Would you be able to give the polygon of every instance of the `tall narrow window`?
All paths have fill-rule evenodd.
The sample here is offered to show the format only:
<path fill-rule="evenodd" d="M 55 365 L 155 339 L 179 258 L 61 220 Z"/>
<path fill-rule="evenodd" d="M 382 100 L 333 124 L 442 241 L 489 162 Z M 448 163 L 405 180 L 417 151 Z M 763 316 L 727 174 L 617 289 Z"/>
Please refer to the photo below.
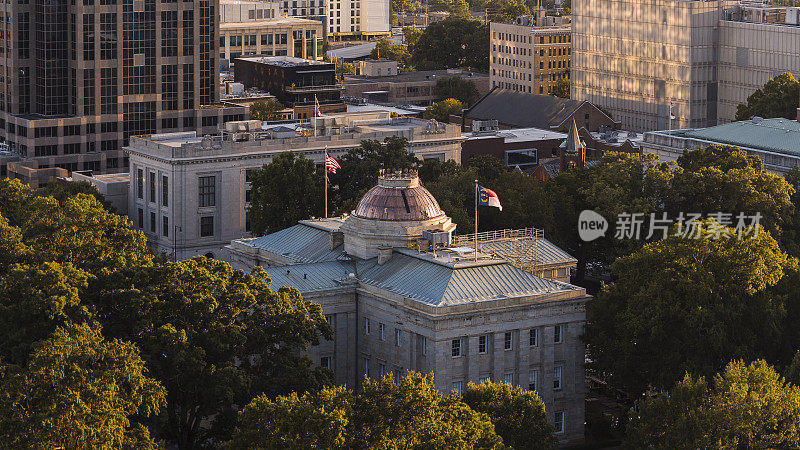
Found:
<path fill-rule="evenodd" d="M 461 339 L 453 339 L 451 343 L 451 356 L 454 357 L 460 357 L 461 355 Z"/>
<path fill-rule="evenodd" d="M 534 347 L 538 346 L 538 329 L 531 329 L 530 331 L 529 340 L 529 346 Z"/>
<path fill-rule="evenodd" d="M 487 336 L 485 335 L 481 335 L 480 337 L 479 335 L 478 350 L 478 354 L 482 354 L 487 352 Z"/>
<path fill-rule="evenodd" d="M 214 236 L 214 217 L 212 216 L 200 217 L 200 237 L 209 237 Z"/>
<path fill-rule="evenodd" d="M 507 331 L 504 335 L 504 349 L 507 350 L 511 350 L 513 346 L 513 340 L 512 333 Z"/>
<path fill-rule="evenodd" d="M 169 180 L 167 176 L 162 176 L 162 205 L 164 206 L 168 206 L 169 194 Z"/>
<path fill-rule="evenodd" d="M 564 433 L 565 429 L 565 411 L 556 411 L 554 418 L 554 426 L 556 434 L 560 434 Z"/>
<path fill-rule="evenodd" d="M 151 172 L 149 174 L 149 201 L 153 203 L 157 202 L 156 201 L 156 178 L 155 173 Z"/>
<path fill-rule="evenodd" d="M 538 382 L 538 369 L 530 369 L 529 374 L 529 390 L 533 390 L 533 391 L 537 390 Z"/>
<path fill-rule="evenodd" d="M 554 390 L 560 390 L 562 387 L 562 372 L 563 366 L 561 365 L 558 365 L 554 366 Z"/>
<path fill-rule="evenodd" d="M 556 325 L 554 328 L 554 343 L 561 343 L 563 338 L 563 326 L 561 325 Z"/>
<path fill-rule="evenodd" d="M 143 171 L 142 169 L 137 169 L 137 198 L 142 199 L 143 199 L 144 176 Z"/>
<path fill-rule="evenodd" d="M 215 206 L 215 176 L 204 176 L 199 178 L 199 207 L 206 207 Z"/>

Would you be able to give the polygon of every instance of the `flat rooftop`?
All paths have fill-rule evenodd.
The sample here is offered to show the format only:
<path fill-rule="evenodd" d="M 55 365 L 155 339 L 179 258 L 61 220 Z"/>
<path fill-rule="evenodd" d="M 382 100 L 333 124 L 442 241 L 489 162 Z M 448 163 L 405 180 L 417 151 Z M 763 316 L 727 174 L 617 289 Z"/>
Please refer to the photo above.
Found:
<path fill-rule="evenodd" d="M 220 30 L 252 28 L 264 28 L 291 25 L 318 25 L 321 29 L 323 24 L 319 21 L 309 19 L 290 17 L 281 17 L 277 18 L 256 21 L 236 22 L 220 22 Z"/>
<path fill-rule="evenodd" d="M 645 135 L 657 135 L 699 140 L 708 142 L 761 150 L 789 155 L 800 158 L 800 124 L 795 120 L 783 118 L 774 118 L 772 119 L 757 119 L 730 123 L 702 129 L 687 129 L 668 131 L 659 131 L 647 133 Z"/>
<path fill-rule="evenodd" d="M 297 67 L 317 65 L 332 65 L 332 63 L 325 62 L 286 56 L 262 56 L 256 55 L 254 56 L 245 56 L 237 58 L 237 60 L 241 60 L 264 64 L 273 65 L 283 67 Z"/>
<path fill-rule="evenodd" d="M 409 82 L 432 81 L 434 82 L 440 78 L 456 76 L 467 80 L 489 78 L 488 74 L 466 71 L 450 72 L 446 69 L 442 70 L 406 72 L 391 76 L 368 77 L 364 76 L 359 77 L 355 76 L 349 76 L 345 78 L 345 84 L 357 84 L 361 82 Z"/>
<path fill-rule="evenodd" d="M 475 134 L 469 132 L 462 135 L 470 140 L 476 140 L 494 138 L 504 138 L 505 143 L 526 142 L 548 140 L 561 140 L 566 139 L 567 134 L 555 131 L 547 130 L 539 128 L 518 128 L 520 129 L 500 130 L 494 133 L 490 132 Z"/>

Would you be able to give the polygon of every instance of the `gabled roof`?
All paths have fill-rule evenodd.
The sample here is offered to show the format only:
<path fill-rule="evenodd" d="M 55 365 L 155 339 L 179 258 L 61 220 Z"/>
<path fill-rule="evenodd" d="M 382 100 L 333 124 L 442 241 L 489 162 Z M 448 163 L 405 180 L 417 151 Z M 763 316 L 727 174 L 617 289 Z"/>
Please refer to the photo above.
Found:
<path fill-rule="evenodd" d="M 363 285 L 372 286 L 430 306 L 448 306 L 485 301 L 534 296 L 558 292 L 576 291 L 583 288 L 539 277 L 504 262 L 495 262 L 487 264 L 456 266 L 442 264 L 404 253 L 396 252 L 383 264 L 378 266 L 376 258 L 358 262 L 358 281 Z M 266 270 L 272 280 L 272 288 L 276 290 L 284 286 L 292 286 L 304 293 L 317 292 L 341 288 L 347 285 L 347 281 L 356 279 L 352 263 L 335 261 L 273 267 Z"/>
<path fill-rule="evenodd" d="M 585 102 L 546 95 L 529 94 L 516 91 L 495 88 L 482 98 L 465 113 L 466 118 L 477 120 L 495 120 L 504 125 L 519 128 L 526 128 L 531 127 L 545 129 L 558 128 Z"/>
<path fill-rule="evenodd" d="M 578 129 L 575 121 L 573 117 L 572 123 L 567 138 L 560 146 L 565 149 L 565 153 L 579 153 L 580 150 L 586 147 L 585 143 L 581 141 Z"/>
<path fill-rule="evenodd" d="M 324 230 L 301 223 L 277 232 L 248 241 L 246 245 L 291 259 L 293 264 L 302 263 L 309 263 L 335 260 L 342 252 L 341 244 L 331 251 L 330 246 L 330 233 Z"/>

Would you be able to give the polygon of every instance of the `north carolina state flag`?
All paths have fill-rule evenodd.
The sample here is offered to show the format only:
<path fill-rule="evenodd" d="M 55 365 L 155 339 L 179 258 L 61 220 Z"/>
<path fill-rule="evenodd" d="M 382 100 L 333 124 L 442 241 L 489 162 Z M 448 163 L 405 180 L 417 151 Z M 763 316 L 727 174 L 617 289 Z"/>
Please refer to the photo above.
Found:
<path fill-rule="evenodd" d="M 495 207 L 502 211 L 502 207 L 498 197 L 496 193 L 492 190 L 478 185 L 478 199 L 479 205 Z"/>

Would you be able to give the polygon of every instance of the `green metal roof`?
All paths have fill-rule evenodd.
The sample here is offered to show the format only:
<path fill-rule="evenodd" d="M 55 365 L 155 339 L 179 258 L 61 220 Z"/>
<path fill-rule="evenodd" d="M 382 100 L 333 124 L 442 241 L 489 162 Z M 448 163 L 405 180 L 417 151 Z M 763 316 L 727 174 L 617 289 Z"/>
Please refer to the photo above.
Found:
<path fill-rule="evenodd" d="M 702 129 L 687 130 L 682 133 L 685 137 L 710 141 L 718 143 L 767 151 L 795 156 L 800 156 L 800 123 L 789 119 L 766 119 L 735 122 Z"/>

